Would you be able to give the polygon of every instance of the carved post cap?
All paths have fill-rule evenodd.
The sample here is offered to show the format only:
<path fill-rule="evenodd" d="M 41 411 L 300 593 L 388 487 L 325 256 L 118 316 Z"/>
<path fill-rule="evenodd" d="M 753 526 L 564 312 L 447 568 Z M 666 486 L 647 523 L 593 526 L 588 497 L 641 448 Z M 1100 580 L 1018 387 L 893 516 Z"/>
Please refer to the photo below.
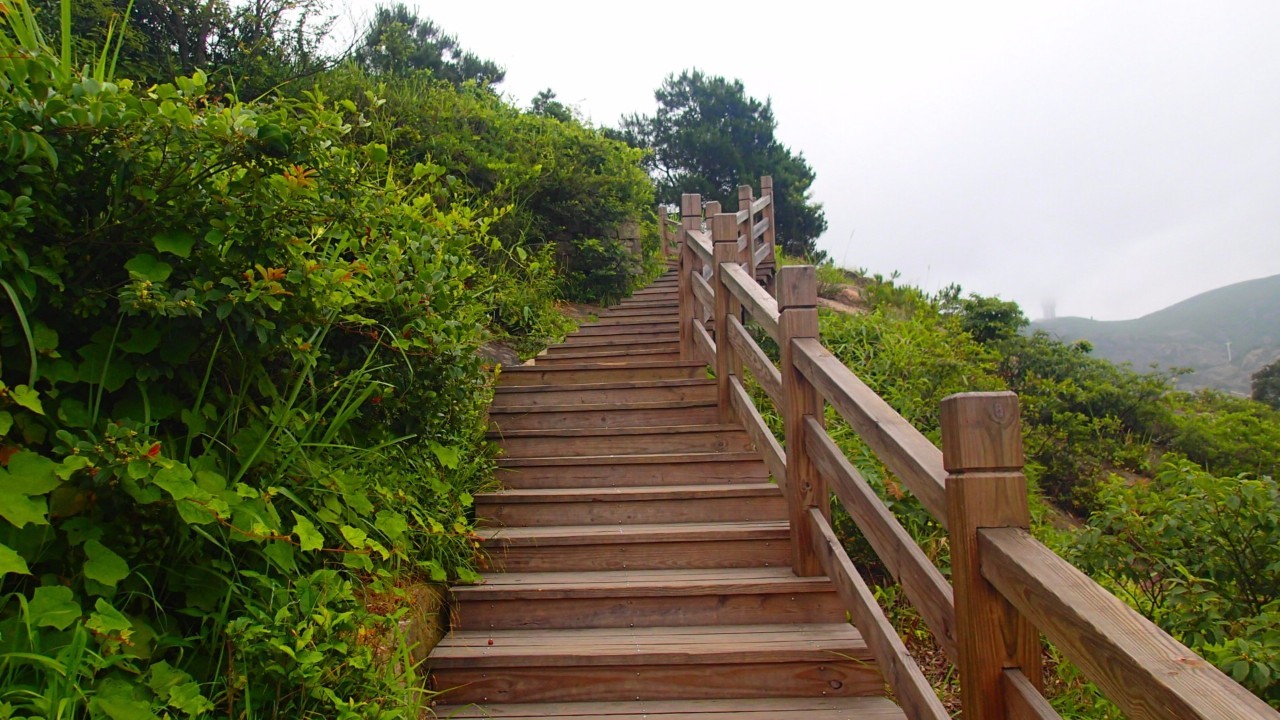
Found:
<path fill-rule="evenodd" d="M 963 393 L 949 396 L 941 402 L 941 417 L 944 467 L 949 473 L 982 470 L 1022 470 L 1024 458 L 1018 398 L 1012 391 Z"/>

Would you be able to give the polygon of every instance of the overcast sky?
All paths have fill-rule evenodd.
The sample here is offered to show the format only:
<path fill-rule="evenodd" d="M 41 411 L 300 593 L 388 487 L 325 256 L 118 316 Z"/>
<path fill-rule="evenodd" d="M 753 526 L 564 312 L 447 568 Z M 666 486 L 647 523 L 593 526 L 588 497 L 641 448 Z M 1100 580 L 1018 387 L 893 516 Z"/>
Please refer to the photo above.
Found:
<path fill-rule="evenodd" d="M 817 173 L 813 196 L 824 206 L 831 229 L 817 242 L 838 264 L 891 274 L 932 291 L 955 281 L 967 290 L 1018 301 L 1031 318 L 1041 317 L 1046 301 L 1056 301 L 1056 314 L 1115 319 L 1136 317 L 1224 284 L 1280 273 L 1280 1 L 1043 2 L 805 2 L 491 2 L 422 2 L 416 7 L 475 53 L 507 67 L 501 90 L 521 106 L 547 86 L 597 125 L 615 126 L 623 113 L 654 111 L 653 91 L 667 75 L 691 68 L 742 80 L 750 96 L 772 99 L 779 140 L 805 156 Z M 356 0 L 344 10 L 357 16 L 370 12 L 375 0 Z"/>

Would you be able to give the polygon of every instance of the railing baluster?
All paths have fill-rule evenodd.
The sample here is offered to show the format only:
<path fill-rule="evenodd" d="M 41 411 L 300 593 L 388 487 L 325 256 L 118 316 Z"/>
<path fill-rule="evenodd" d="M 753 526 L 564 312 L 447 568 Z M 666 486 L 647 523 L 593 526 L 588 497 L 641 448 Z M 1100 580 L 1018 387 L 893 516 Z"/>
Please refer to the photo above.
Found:
<path fill-rule="evenodd" d="M 1006 669 L 1017 668 L 1039 689 L 1042 676 L 1042 647 L 1038 631 L 981 574 L 978 552 L 978 529 L 997 527 L 1029 528 L 1030 520 L 1017 395 L 1007 392 L 950 395 L 941 404 L 944 467 L 948 472 L 946 493 L 963 709 L 965 720 L 1004 720 L 1008 716 L 1001 679 Z"/>
<path fill-rule="evenodd" d="M 681 198 L 682 225 L 679 237 L 680 252 L 678 290 L 679 347 L 681 360 L 689 360 L 695 357 L 692 323 L 694 316 L 694 302 L 691 274 L 696 268 L 696 257 L 690 245 L 689 230 L 699 229 L 701 224 L 701 195 L 685 193 Z"/>
<path fill-rule="evenodd" d="M 658 221 L 660 232 L 660 255 L 665 262 L 669 254 L 669 230 L 667 226 L 668 220 L 668 211 L 665 204 L 658 207 Z"/>
<path fill-rule="evenodd" d="M 716 356 L 715 369 L 718 387 L 718 405 L 721 422 L 732 422 L 736 416 L 731 401 L 730 377 L 735 375 L 741 378 L 741 369 L 732 345 L 728 340 L 728 317 L 738 312 L 736 299 L 722 283 L 722 267 L 726 264 L 737 262 L 737 223 L 735 214 L 720 213 L 712 216 L 712 237 L 714 245 L 712 287 L 714 295 L 714 322 L 716 346 Z"/>
<path fill-rule="evenodd" d="M 766 175 L 760 178 L 762 197 L 769 196 L 771 200 L 762 213 L 769 223 L 764 235 L 764 241 L 771 249 L 768 257 L 774 258 L 774 274 L 778 272 L 775 245 L 776 232 L 775 207 L 778 199 L 774 194 L 772 176 Z M 757 277 L 753 266 L 753 278 Z"/>
<path fill-rule="evenodd" d="M 787 476 L 786 481 L 792 545 L 793 570 L 799 577 L 820 576 L 824 571 L 814 548 L 811 523 L 808 518 L 809 508 L 816 507 L 829 519 L 830 503 L 825 482 L 810 459 L 805 442 L 805 417 L 813 417 L 818 424 L 823 424 L 823 402 L 818 392 L 794 364 L 793 339 L 817 338 L 819 333 L 816 303 L 816 272 L 813 266 L 790 266 L 781 269 L 777 277 L 777 294 L 779 310 L 779 340 L 781 348 L 781 373 L 784 401 L 781 411 L 783 416 L 787 462 Z"/>
<path fill-rule="evenodd" d="M 738 198 L 739 210 L 747 210 L 747 218 L 738 228 L 738 234 L 745 234 L 747 240 L 746 245 L 744 266 L 754 280 L 756 276 L 754 254 L 754 243 L 751 236 L 754 223 L 754 214 L 750 212 L 753 199 L 753 188 L 749 185 L 741 185 L 738 189 Z"/>

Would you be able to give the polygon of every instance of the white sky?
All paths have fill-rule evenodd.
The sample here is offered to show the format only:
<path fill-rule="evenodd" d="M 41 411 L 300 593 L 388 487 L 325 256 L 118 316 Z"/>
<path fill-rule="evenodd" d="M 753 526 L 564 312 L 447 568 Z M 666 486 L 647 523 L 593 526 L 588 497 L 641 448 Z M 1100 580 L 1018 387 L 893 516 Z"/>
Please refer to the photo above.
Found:
<path fill-rule="evenodd" d="M 690 67 L 743 81 L 750 96 L 772 99 L 780 141 L 804 155 L 816 171 L 815 198 L 824 204 L 831 229 L 817 242 L 838 264 L 891 274 L 932 291 L 954 281 L 970 291 L 1017 300 L 1031 318 L 1040 317 L 1045 300 L 1056 300 L 1057 314 L 1116 319 L 1135 317 L 1224 284 L 1280 273 L 1280 3 L 1273 0 L 1206 2 L 1128 0 L 1056 2 L 749 2 L 485 2 L 452 0 L 415 6 L 470 50 L 507 67 L 501 90 L 521 106 L 547 86 L 597 124 L 615 126 L 623 113 L 655 111 L 653 92 L 667 75 Z M 370 13 L 375 0 L 354 0 L 342 10 L 357 18 Z"/>

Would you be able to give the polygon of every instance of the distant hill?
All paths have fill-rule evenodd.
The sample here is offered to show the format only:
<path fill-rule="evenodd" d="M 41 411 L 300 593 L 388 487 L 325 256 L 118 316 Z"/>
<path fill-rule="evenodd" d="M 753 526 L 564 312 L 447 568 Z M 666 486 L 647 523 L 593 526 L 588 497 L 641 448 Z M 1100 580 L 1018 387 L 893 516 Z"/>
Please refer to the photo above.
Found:
<path fill-rule="evenodd" d="M 1130 362 L 1137 370 L 1145 370 L 1154 363 L 1163 369 L 1175 367 L 1191 368 L 1194 372 L 1179 379 L 1179 386 L 1185 389 L 1209 387 L 1248 395 L 1251 375 L 1280 356 L 1280 275 L 1237 283 L 1206 292 L 1137 319 L 1121 321 L 1098 321 L 1076 317 L 1066 317 L 1035 321 L 1030 329 L 1042 329 L 1069 341 L 1085 339 L 1093 344 L 1095 355 L 1117 362 Z"/>

